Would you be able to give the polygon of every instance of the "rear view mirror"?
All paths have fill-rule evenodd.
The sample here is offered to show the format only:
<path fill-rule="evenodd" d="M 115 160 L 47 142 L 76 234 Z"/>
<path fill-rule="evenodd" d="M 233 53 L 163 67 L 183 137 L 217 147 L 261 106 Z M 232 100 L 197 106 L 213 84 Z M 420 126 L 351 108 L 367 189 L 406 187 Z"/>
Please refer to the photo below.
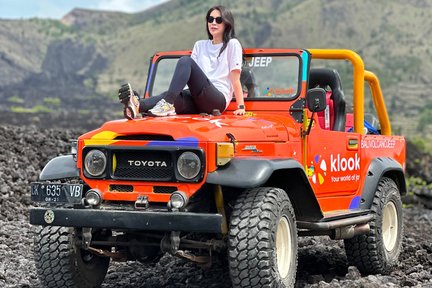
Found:
<path fill-rule="evenodd" d="M 326 93 L 324 89 L 320 88 L 312 88 L 307 91 L 306 99 L 307 101 L 307 106 L 310 112 L 318 112 L 322 111 L 326 109 Z"/>

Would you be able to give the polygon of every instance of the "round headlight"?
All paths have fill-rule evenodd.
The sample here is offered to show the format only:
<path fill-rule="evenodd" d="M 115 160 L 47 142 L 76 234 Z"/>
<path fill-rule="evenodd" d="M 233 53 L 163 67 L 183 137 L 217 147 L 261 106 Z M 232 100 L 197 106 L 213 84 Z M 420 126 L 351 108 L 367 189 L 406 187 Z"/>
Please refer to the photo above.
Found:
<path fill-rule="evenodd" d="M 201 169 L 201 161 L 199 157 L 195 153 L 191 152 L 183 152 L 179 157 L 177 161 L 177 169 L 179 173 L 183 178 L 188 179 L 192 179 L 196 177 L 199 173 Z"/>
<path fill-rule="evenodd" d="M 96 149 L 94 150 L 89 151 L 85 157 L 84 164 L 85 169 L 90 176 L 96 177 L 101 175 L 105 172 L 107 161 L 105 154 L 101 151 Z"/>
<path fill-rule="evenodd" d="M 170 197 L 170 204 L 171 208 L 177 209 L 181 209 L 185 207 L 186 206 L 188 202 L 188 198 L 184 192 L 178 191 L 176 191 L 172 193 Z"/>
<path fill-rule="evenodd" d="M 85 198 L 88 204 L 93 205 L 91 206 L 96 206 L 100 204 L 102 200 L 101 195 L 101 193 L 97 190 L 95 189 L 91 189 L 86 193 Z"/>

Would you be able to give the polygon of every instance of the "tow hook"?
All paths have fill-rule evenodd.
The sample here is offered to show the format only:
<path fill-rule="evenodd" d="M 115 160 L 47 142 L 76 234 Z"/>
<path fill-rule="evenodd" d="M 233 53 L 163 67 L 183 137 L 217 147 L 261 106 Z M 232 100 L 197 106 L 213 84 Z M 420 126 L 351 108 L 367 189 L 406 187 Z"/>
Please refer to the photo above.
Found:
<path fill-rule="evenodd" d="M 148 197 L 143 195 L 139 195 L 135 203 L 135 209 L 146 210 L 149 206 L 149 204 Z"/>
<path fill-rule="evenodd" d="M 211 262 L 211 256 L 203 255 L 199 256 L 195 255 L 192 254 L 182 250 L 178 250 L 175 255 L 178 256 L 185 258 L 193 262 L 207 266 L 210 266 Z"/>
<path fill-rule="evenodd" d="M 82 230 L 82 248 L 86 250 L 88 250 L 89 249 L 92 237 L 92 228 L 87 228 L 83 227 Z"/>
<path fill-rule="evenodd" d="M 88 228 L 84 227 L 82 229 L 82 239 L 81 248 L 85 250 L 89 251 L 97 255 L 106 257 L 110 257 L 115 261 L 124 262 L 127 260 L 126 256 L 121 253 L 117 251 L 115 252 L 101 249 L 92 247 L 90 246 L 92 239 L 92 228 Z"/>
<path fill-rule="evenodd" d="M 180 232 L 178 231 L 171 231 L 169 235 L 165 234 L 161 241 L 160 246 L 162 252 L 168 252 L 173 255 L 175 255 L 179 248 L 180 242 Z"/>
<path fill-rule="evenodd" d="M 127 257 L 123 254 L 119 252 L 113 252 L 96 248 L 92 247 L 88 247 L 88 251 L 89 251 L 100 256 L 108 257 L 112 258 L 112 260 L 120 262 L 125 262 L 127 261 Z"/>

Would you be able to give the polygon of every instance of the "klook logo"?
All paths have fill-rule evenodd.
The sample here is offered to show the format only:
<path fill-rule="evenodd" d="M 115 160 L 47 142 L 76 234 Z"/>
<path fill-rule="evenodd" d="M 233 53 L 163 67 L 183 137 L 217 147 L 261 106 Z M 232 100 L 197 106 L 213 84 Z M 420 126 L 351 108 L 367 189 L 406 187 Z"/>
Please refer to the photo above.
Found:
<path fill-rule="evenodd" d="M 330 154 L 330 172 L 337 172 L 356 171 L 360 170 L 360 158 L 357 153 L 352 157 L 343 157 L 339 154 L 336 155 Z M 312 182 L 315 184 L 323 184 L 327 175 L 328 166 L 326 161 L 319 155 L 315 155 L 314 160 L 307 172 L 309 177 L 312 177 Z M 332 175 L 332 182 L 348 181 L 341 177 L 335 177 L 339 180 L 336 181 Z M 351 179 L 353 180 L 358 179 L 354 177 L 355 179 Z"/>
<path fill-rule="evenodd" d="M 336 158 L 332 153 L 330 156 L 330 171 L 333 172 L 338 172 L 342 171 L 343 172 L 348 170 L 349 171 L 360 170 L 360 158 L 356 152 L 355 157 L 351 157 L 347 158 L 343 157 L 342 158 L 340 154 L 337 154 Z"/>
<path fill-rule="evenodd" d="M 311 176 L 312 176 L 312 182 L 315 184 L 320 183 L 318 184 L 323 184 L 325 179 L 324 176 L 326 176 L 327 168 L 327 164 L 325 160 L 324 159 L 320 159 L 320 156 L 315 154 L 314 161 L 317 167 L 319 167 L 319 170 L 314 168 L 316 167 L 313 165 L 309 168 Z"/>

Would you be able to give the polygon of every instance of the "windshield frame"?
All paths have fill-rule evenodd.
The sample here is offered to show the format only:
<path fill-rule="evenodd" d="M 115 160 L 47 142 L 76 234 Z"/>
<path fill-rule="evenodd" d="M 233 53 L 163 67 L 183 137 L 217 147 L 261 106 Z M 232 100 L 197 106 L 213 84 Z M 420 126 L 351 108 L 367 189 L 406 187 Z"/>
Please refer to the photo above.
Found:
<path fill-rule="evenodd" d="M 297 99 L 302 93 L 304 88 L 304 73 L 309 71 L 302 71 L 309 68 L 304 65 L 303 53 L 308 51 L 307 50 L 281 49 L 244 49 L 243 59 L 254 57 L 281 57 L 285 56 L 290 57 L 296 57 L 298 61 L 297 93 L 289 97 L 276 97 L 278 96 L 267 97 L 263 96 L 259 97 L 244 98 L 244 102 L 270 102 L 279 101 L 288 102 Z M 150 64 L 148 77 L 146 85 L 145 97 L 150 97 L 152 94 L 159 64 L 159 62 L 165 59 L 175 59 L 184 56 L 190 56 L 192 52 L 191 50 L 185 50 L 181 51 L 163 52 L 156 53 L 150 60 Z M 278 52 L 282 50 L 290 50 L 286 52 Z M 233 97 L 231 103 L 235 101 L 235 97 Z M 306 58 L 306 65 L 309 62 Z M 245 50 L 248 50 L 252 52 L 245 52 Z M 272 51 L 270 50 L 278 50 L 276 51 Z"/>

